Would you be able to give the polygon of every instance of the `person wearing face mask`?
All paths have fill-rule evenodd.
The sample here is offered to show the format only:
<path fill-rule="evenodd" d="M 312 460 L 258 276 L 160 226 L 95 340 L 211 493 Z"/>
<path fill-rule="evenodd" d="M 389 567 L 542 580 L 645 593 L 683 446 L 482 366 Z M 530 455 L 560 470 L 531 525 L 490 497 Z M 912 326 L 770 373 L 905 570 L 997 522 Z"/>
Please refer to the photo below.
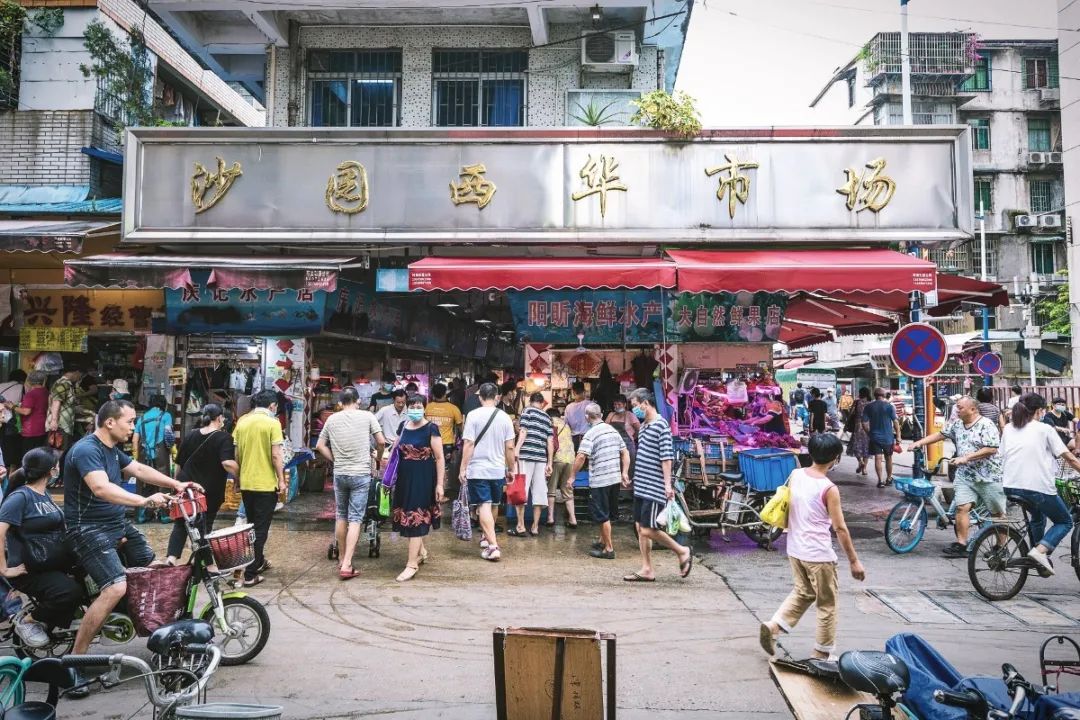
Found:
<path fill-rule="evenodd" d="M 1067 409 L 1067 403 L 1063 398 L 1057 397 L 1053 399 L 1051 409 L 1045 413 L 1042 421 L 1050 426 L 1055 428 L 1058 434 L 1066 445 L 1071 447 L 1075 446 L 1073 435 L 1072 424 L 1076 417 Z"/>
<path fill-rule="evenodd" d="M 612 412 L 608 414 L 605 422 L 618 432 L 622 438 L 632 459 L 636 450 L 635 440 L 640 427 L 640 422 L 633 413 L 628 411 L 626 397 L 620 395 L 614 399 Z"/>
<path fill-rule="evenodd" d="M 240 469 L 235 458 L 235 446 L 232 436 L 224 430 L 225 413 L 220 405 L 210 403 L 203 406 L 200 412 L 200 428 L 191 431 L 181 440 L 176 458 L 177 478 L 182 481 L 199 480 L 205 489 L 207 510 L 196 519 L 202 536 L 212 532 L 215 518 L 225 498 L 226 483 L 229 475 L 236 477 Z M 188 539 L 186 524 L 182 518 L 174 522 L 168 544 L 167 563 L 174 565 L 178 563 Z"/>
<path fill-rule="evenodd" d="M 964 395 L 957 402 L 957 420 L 949 422 L 943 430 L 934 433 L 912 444 L 911 450 L 947 439 L 953 442 L 955 449 L 952 465 L 957 467 L 954 485 L 956 510 L 955 530 L 956 540 L 943 551 L 944 555 L 951 558 L 967 557 L 967 551 L 971 508 L 977 502 L 983 502 L 995 518 L 1004 520 L 1006 500 L 1002 482 L 1002 467 L 999 453 L 1000 437 L 996 423 L 980 415 L 977 400 Z"/>
<path fill-rule="evenodd" d="M 793 589 L 771 619 L 759 627 L 759 643 L 770 656 L 775 653 L 776 640 L 781 633 L 790 633 L 811 605 L 816 605 L 816 641 L 813 657 L 827 659 L 834 653 L 836 645 L 838 578 L 837 566 L 838 558 L 832 543 L 831 532 L 835 534 L 848 559 L 852 577 L 859 581 L 865 580 L 865 571 L 857 555 L 843 515 L 839 489 L 828 477 L 828 472 L 837 465 L 843 451 L 843 444 L 835 434 L 821 433 L 810 436 L 808 449 L 813 465 L 808 468 L 796 468 L 786 481 L 790 491 L 787 532 L 787 552 L 793 576 Z"/>
<path fill-rule="evenodd" d="M 393 390 L 397 379 L 393 372 L 384 372 L 381 379 L 382 384 L 379 390 L 371 396 L 369 407 L 368 409 L 373 413 L 393 403 Z"/>
<path fill-rule="evenodd" d="M 383 434 L 387 443 L 391 444 L 397 439 L 398 429 L 406 419 L 407 393 L 402 389 L 391 391 L 392 403 L 383 407 L 374 415 L 382 427 Z"/>
<path fill-rule="evenodd" d="M 407 399 L 406 419 L 396 440 L 399 453 L 399 460 L 396 482 L 394 486 L 391 516 L 393 531 L 409 539 L 409 552 L 405 569 L 395 578 L 399 582 L 405 582 L 413 578 L 429 556 L 423 540 L 433 528 L 439 528 L 441 521 L 441 504 L 444 500 L 445 465 L 441 435 L 437 425 L 425 419 L 425 401 L 422 396 L 414 395 Z"/>

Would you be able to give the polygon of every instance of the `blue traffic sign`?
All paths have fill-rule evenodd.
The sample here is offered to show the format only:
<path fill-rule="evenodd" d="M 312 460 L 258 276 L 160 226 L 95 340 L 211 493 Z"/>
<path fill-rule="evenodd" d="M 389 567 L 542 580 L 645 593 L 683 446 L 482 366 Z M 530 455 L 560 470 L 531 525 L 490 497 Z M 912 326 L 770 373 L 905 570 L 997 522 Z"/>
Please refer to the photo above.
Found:
<path fill-rule="evenodd" d="M 912 377 L 921 378 L 929 377 L 939 372 L 947 360 L 948 352 L 946 339 L 935 327 L 922 323 L 911 323 L 901 328 L 894 336 L 891 346 L 891 354 L 893 362 L 900 372 Z"/>
<path fill-rule="evenodd" d="M 975 360 L 975 368 L 978 373 L 985 376 L 994 375 L 1002 371 L 1002 359 L 1000 355 L 990 352 L 984 352 L 977 356 Z"/>

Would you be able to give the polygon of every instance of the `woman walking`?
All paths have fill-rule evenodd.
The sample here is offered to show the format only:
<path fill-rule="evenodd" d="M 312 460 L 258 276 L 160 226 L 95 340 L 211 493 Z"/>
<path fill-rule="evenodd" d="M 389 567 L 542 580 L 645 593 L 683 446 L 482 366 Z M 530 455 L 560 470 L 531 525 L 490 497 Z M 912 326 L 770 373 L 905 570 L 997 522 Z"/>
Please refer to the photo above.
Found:
<path fill-rule="evenodd" d="M 609 413 L 605 422 L 618 432 L 622 438 L 630 454 L 632 463 L 636 452 L 636 438 L 641 424 L 634 415 L 627 410 L 627 401 L 625 397 L 620 395 L 614 399 L 612 412 Z"/>
<path fill-rule="evenodd" d="M 12 408 L 13 412 L 21 416 L 21 424 L 22 450 L 24 454 L 35 448 L 44 446 L 47 442 L 46 421 L 48 412 L 49 394 L 45 387 L 46 375 L 43 371 L 35 370 L 28 375 L 28 388 L 22 397 L 21 401 Z"/>
<path fill-rule="evenodd" d="M 423 396 L 413 395 L 407 399 L 407 416 L 396 443 L 399 454 L 396 482 L 393 491 L 392 516 L 392 530 L 409 539 L 409 555 L 405 569 L 395 578 L 399 583 L 412 579 L 428 556 L 423 540 L 433 528 L 439 528 L 441 520 L 441 502 L 445 502 L 444 491 L 445 465 L 441 435 L 438 426 L 425 419 L 425 402 Z"/>
<path fill-rule="evenodd" d="M 555 508 L 557 504 L 564 504 L 566 512 L 566 528 L 577 529 L 576 511 L 574 503 L 574 481 L 573 466 L 575 458 L 574 446 L 570 430 L 557 408 L 548 408 L 547 413 L 551 419 L 554 433 L 554 453 L 553 472 L 548 478 L 548 519 L 547 526 L 552 529 L 555 525 Z"/>
<path fill-rule="evenodd" d="M 858 396 L 850 415 L 848 426 L 852 427 L 847 454 L 857 459 L 858 463 L 856 474 L 868 475 L 867 466 L 870 457 L 869 446 L 869 436 L 863 424 L 863 411 L 871 401 L 869 388 L 864 386 L 859 389 Z"/>
<path fill-rule="evenodd" d="M 1027 504 L 1030 515 L 1029 530 L 1033 546 L 1027 556 L 1040 565 L 1040 574 L 1049 575 L 1055 574 L 1049 557 L 1062 540 L 1069 535 L 1073 525 L 1070 510 L 1058 494 L 1055 482 L 1059 459 L 1080 472 L 1080 461 L 1070 452 L 1054 427 L 1041 421 L 1046 412 L 1046 400 L 1036 393 L 1025 393 L 1011 409 L 1011 420 L 1003 430 L 999 451 L 1003 460 L 1003 484 L 1008 496 L 1019 498 Z M 1053 523 L 1048 531 L 1045 526 L 1048 519 Z"/>
<path fill-rule="evenodd" d="M 224 501 L 227 478 L 230 474 L 238 478 L 239 468 L 235 458 L 235 447 L 232 437 L 224 430 L 225 416 L 222 406 L 212 403 L 203 406 L 199 422 L 201 427 L 188 433 L 182 440 L 177 453 L 177 478 L 183 482 L 197 482 L 205 488 L 207 510 L 196 520 L 203 536 L 212 532 L 216 515 Z M 178 563 L 188 538 L 185 522 L 182 518 L 174 522 L 168 544 L 167 562 L 174 565 Z"/>

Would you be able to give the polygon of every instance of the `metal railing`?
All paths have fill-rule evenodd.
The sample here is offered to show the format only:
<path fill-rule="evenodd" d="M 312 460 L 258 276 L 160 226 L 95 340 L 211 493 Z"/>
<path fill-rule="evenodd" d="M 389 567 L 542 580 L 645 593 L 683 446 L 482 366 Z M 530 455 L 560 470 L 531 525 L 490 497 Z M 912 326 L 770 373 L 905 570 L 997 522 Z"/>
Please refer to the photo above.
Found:
<path fill-rule="evenodd" d="M 974 73 L 973 61 L 969 58 L 969 44 L 974 36 L 970 33 L 910 33 L 909 40 L 911 73 L 915 74 L 932 75 L 937 74 L 966 76 Z M 870 77 L 901 73 L 900 32 L 886 32 L 875 35 L 864 48 L 863 59 Z"/>

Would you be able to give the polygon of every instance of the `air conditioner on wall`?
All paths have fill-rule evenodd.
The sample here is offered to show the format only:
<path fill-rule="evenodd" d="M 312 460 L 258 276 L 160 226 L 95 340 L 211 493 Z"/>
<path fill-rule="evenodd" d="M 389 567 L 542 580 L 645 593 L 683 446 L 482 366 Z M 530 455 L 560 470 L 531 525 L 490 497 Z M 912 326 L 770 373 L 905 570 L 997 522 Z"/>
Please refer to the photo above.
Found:
<path fill-rule="evenodd" d="M 1018 215 L 1014 217 L 1014 224 L 1017 229 L 1038 227 L 1038 217 L 1034 215 Z"/>
<path fill-rule="evenodd" d="M 1042 165 L 1047 162 L 1046 157 L 1049 153 L 1039 152 L 1030 152 L 1028 155 L 1028 165 Z"/>
<path fill-rule="evenodd" d="M 1060 101 L 1060 88 L 1041 88 L 1039 91 L 1039 97 L 1041 102 L 1046 103 Z"/>
<path fill-rule="evenodd" d="M 628 72 L 638 65 L 639 61 L 635 31 L 616 31 L 592 34 L 583 38 L 581 48 L 583 69 L 594 72 Z"/>
<path fill-rule="evenodd" d="M 1062 219 L 1060 215 L 1056 214 L 1047 214 L 1045 215 L 1038 216 L 1040 227 L 1049 228 L 1060 228 L 1062 225 Z"/>
<path fill-rule="evenodd" d="M 1061 152 L 1050 152 L 1046 154 L 1046 162 L 1049 164 L 1062 164 L 1063 160 Z"/>

